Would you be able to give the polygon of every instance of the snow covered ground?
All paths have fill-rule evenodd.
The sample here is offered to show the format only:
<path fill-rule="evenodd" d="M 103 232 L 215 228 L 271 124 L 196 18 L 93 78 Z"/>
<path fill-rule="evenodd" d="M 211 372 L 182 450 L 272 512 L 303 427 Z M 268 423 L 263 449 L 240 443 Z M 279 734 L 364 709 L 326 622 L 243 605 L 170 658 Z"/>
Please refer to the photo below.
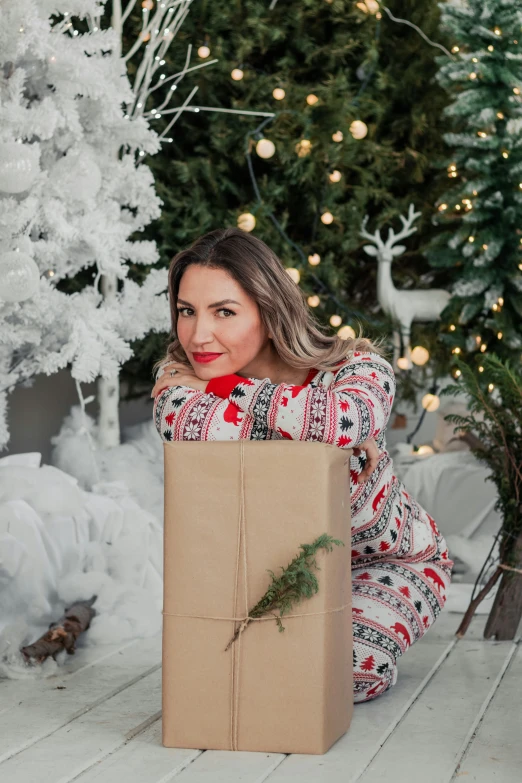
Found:
<path fill-rule="evenodd" d="M 101 454 L 91 452 L 80 409 L 76 406 L 65 421 L 60 435 L 55 439 L 54 465 L 41 465 L 40 453 L 17 454 L 0 458 L 0 676 L 19 677 L 51 673 L 58 665 L 49 659 L 43 667 L 27 667 L 19 651 L 19 647 L 35 640 L 61 615 L 65 604 L 97 595 L 94 607 L 98 612 L 81 644 L 93 645 L 155 635 L 161 628 L 162 590 L 163 466 L 162 444 L 151 421 L 133 428 L 124 434 L 130 441 Z M 92 436 L 95 425 L 88 419 Z"/>

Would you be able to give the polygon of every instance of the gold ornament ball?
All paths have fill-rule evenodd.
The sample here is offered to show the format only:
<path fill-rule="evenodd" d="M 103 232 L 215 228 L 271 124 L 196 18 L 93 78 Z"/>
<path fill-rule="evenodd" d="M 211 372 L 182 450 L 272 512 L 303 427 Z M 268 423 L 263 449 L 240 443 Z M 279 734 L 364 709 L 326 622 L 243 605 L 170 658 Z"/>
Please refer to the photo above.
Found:
<path fill-rule="evenodd" d="M 270 158 L 274 155 L 275 151 L 275 145 L 271 140 L 263 138 L 258 141 L 256 145 L 256 151 L 258 155 L 262 158 L 266 159 Z"/>
<path fill-rule="evenodd" d="M 430 357 L 429 351 L 425 347 L 421 346 L 415 346 L 411 352 L 411 361 L 418 366 L 422 366 L 426 364 Z"/>
<path fill-rule="evenodd" d="M 342 175 L 340 171 L 338 170 L 334 170 L 329 176 L 330 181 L 333 182 L 339 182 L 341 179 Z"/>
<path fill-rule="evenodd" d="M 286 268 L 286 272 L 289 276 L 294 282 L 294 283 L 298 284 L 300 279 L 300 273 L 298 269 L 294 268 Z"/>
<path fill-rule="evenodd" d="M 321 215 L 321 220 L 323 224 L 328 225 L 332 223 L 334 219 L 334 218 L 331 212 L 327 211 Z"/>
<path fill-rule="evenodd" d="M 243 213 L 238 217 L 237 222 L 238 227 L 243 230 L 249 232 L 253 230 L 256 224 L 256 220 L 253 214 L 246 212 L 248 213 Z"/>
<path fill-rule="evenodd" d="M 399 368 L 400 369 L 405 370 L 409 369 L 409 362 L 407 357 L 401 357 L 397 360 L 397 364 Z"/>
<path fill-rule="evenodd" d="M 198 48 L 197 52 L 199 57 L 202 58 L 207 58 L 210 54 L 210 50 L 208 46 L 204 45 Z"/>
<path fill-rule="evenodd" d="M 299 157 L 303 157 L 309 154 L 311 150 L 312 144 L 309 139 L 301 139 L 295 146 L 295 150 Z"/>
<path fill-rule="evenodd" d="M 231 74 L 231 78 L 234 80 L 238 81 L 243 79 L 244 75 L 244 71 L 238 68 L 236 68 L 232 70 Z"/>
<path fill-rule="evenodd" d="M 340 315 L 335 314 L 331 316 L 329 320 L 330 324 L 334 327 L 338 327 L 342 323 L 342 319 Z"/>
<path fill-rule="evenodd" d="M 275 88 L 272 94 L 275 100 L 282 100 L 284 99 L 286 94 L 284 89 L 280 88 Z"/>
<path fill-rule="evenodd" d="M 320 255 L 316 253 L 312 254 L 308 256 L 308 261 L 310 265 L 315 266 L 319 264 L 321 260 Z"/>
<path fill-rule="evenodd" d="M 313 296 L 309 296 L 307 300 L 309 305 L 312 307 L 316 307 L 320 304 L 320 300 L 319 296 L 315 295 L 311 295 Z"/>
<path fill-rule="evenodd" d="M 364 122 L 359 120 L 356 120 L 351 123 L 350 128 L 350 132 L 355 139 L 363 139 L 367 135 L 368 131 L 368 127 Z"/>
<path fill-rule="evenodd" d="M 317 103 L 319 99 L 318 98 L 315 94 L 309 94 L 306 99 L 307 104 L 309 105 L 313 105 Z"/>
<path fill-rule="evenodd" d="M 422 406 L 426 411 L 430 412 L 434 412 L 439 408 L 440 404 L 440 398 L 436 395 L 428 393 L 428 394 L 424 395 L 422 399 Z"/>
<path fill-rule="evenodd" d="M 340 131 L 338 131 L 333 134 L 332 135 L 332 140 L 336 142 L 341 142 L 343 139 L 343 133 Z"/>
<path fill-rule="evenodd" d="M 351 338 L 355 338 L 355 332 L 352 327 L 348 325 L 344 325 L 338 330 L 337 334 L 341 339 L 346 340 Z"/>

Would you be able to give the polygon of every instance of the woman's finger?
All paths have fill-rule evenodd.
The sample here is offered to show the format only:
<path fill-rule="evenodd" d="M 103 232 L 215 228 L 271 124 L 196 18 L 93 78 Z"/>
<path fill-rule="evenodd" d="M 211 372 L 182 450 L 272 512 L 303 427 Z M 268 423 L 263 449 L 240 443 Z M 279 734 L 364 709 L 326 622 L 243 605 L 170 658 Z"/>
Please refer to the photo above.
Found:
<path fill-rule="evenodd" d="M 374 439 L 370 439 L 361 444 L 360 444 L 358 448 L 366 452 L 366 461 L 365 466 L 358 478 L 358 483 L 363 483 L 368 480 L 368 479 L 377 466 L 379 459 L 379 451 Z"/>

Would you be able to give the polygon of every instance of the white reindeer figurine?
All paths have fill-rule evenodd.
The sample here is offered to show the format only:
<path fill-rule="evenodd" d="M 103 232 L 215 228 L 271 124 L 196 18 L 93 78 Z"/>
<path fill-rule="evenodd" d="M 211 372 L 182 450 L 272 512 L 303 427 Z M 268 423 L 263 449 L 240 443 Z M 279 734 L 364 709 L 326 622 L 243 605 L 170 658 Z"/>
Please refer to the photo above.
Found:
<path fill-rule="evenodd" d="M 450 293 L 444 289 L 421 290 L 398 290 L 393 283 L 391 273 L 392 260 L 406 249 L 404 245 L 397 245 L 396 242 L 409 236 L 418 229 L 411 224 L 422 213 L 414 211 L 414 205 L 410 204 L 407 218 L 400 216 L 403 226 L 402 230 L 396 235 L 391 227 L 386 242 L 382 240 L 379 229 L 372 235 L 365 229 L 368 219 L 368 214 L 363 220 L 360 235 L 374 243 L 363 247 L 366 253 L 377 258 L 379 264 L 377 280 L 377 298 L 384 312 L 391 317 L 394 323 L 393 338 L 394 355 L 393 360 L 394 369 L 410 369 L 412 365 L 411 360 L 411 346 L 410 341 L 411 325 L 413 321 L 429 322 L 438 320 L 442 311 L 446 306 L 450 298 Z M 404 360 L 399 368 L 398 360 L 401 355 L 401 337 L 402 339 L 402 356 Z"/>

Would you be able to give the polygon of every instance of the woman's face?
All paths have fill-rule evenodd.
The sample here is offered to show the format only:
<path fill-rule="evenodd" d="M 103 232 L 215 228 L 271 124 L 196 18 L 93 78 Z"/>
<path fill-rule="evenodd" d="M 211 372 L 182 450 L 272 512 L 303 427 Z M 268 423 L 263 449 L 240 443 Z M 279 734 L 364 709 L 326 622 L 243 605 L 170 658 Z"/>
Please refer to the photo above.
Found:
<path fill-rule="evenodd" d="M 178 311 L 177 332 L 180 342 L 198 377 L 208 379 L 241 371 L 246 377 L 255 367 L 255 359 L 266 352 L 270 353 L 271 347 L 267 331 L 262 323 L 257 303 L 250 298 L 236 281 L 224 269 L 213 269 L 192 263 L 184 273 L 181 280 L 176 304 Z M 219 354 L 213 361 L 205 362 L 198 361 L 204 353 Z"/>

